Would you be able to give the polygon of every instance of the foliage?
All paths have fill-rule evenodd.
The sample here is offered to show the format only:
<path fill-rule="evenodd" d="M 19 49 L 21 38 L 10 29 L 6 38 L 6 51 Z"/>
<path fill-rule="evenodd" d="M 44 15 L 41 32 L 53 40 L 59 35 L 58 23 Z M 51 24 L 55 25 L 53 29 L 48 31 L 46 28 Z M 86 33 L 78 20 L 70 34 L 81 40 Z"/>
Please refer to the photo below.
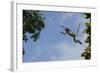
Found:
<path fill-rule="evenodd" d="M 84 13 L 86 19 L 91 19 L 91 13 Z"/>
<path fill-rule="evenodd" d="M 40 11 L 27 10 L 23 10 L 23 40 L 26 42 L 28 39 L 27 33 L 31 34 L 30 38 L 34 40 L 32 41 L 37 41 L 37 39 L 39 39 L 40 32 L 45 26 L 44 22 L 44 18 L 42 14 L 41 15 Z"/>
<path fill-rule="evenodd" d="M 80 55 L 86 59 L 91 59 L 91 14 L 89 13 L 84 13 L 85 17 L 85 19 L 90 19 L 88 20 L 90 21 L 85 23 L 86 27 L 86 29 L 84 29 L 83 33 L 87 34 L 87 39 L 86 37 L 85 43 L 87 43 L 89 45 L 85 47 L 87 48 L 85 48 L 83 53 Z"/>
<path fill-rule="evenodd" d="M 39 37 L 41 30 L 45 28 L 45 26 L 44 22 L 45 18 L 43 16 L 40 12 L 41 11 L 35 10 L 23 10 L 23 41 L 28 42 L 26 41 L 30 39 L 29 38 L 34 40 L 32 41 L 38 41 L 36 40 L 40 38 Z M 24 49 L 23 51 L 23 55 L 25 53 Z M 30 37 L 29 35 L 30 33 Z"/>

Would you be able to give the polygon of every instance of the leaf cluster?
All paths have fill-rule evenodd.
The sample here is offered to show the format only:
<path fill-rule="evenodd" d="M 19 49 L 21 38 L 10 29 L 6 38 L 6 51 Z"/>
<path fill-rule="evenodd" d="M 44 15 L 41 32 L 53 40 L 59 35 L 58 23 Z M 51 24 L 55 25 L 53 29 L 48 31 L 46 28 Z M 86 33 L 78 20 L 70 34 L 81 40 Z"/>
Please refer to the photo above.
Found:
<path fill-rule="evenodd" d="M 85 22 L 86 29 L 84 29 L 83 33 L 87 34 L 87 38 L 85 39 L 85 43 L 89 44 L 88 45 L 84 50 L 84 52 L 80 55 L 86 59 L 91 59 L 91 14 L 89 13 L 84 13 L 85 17 L 85 19 L 90 19 L 90 21 L 86 23 Z"/>
<path fill-rule="evenodd" d="M 39 36 L 42 29 L 44 29 L 45 26 L 44 21 L 45 18 L 43 16 L 40 12 L 41 11 L 33 10 L 23 10 L 23 40 L 26 42 L 28 39 L 28 37 L 26 33 L 31 34 L 30 38 L 34 40 L 32 41 L 37 41 L 38 38 L 39 40 Z"/>
<path fill-rule="evenodd" d="M 23 41 L 27 42 L 27 40 L 32 39 L 34 40 L 32 41 L 37 41 L 38 38 L 39 40 L 40 32 L 43 31 L 41 30 L 45 28 L 45 22 L 44 24 L 45 20 L 44 22 L 45 19 L 41 13 L 40 11 L 36 10 L 23 10 Z M 25 53 L 24 47 L 23 46 L 23 56 Z M 28 36 L 30 33 L 30 37 Z M 27 33 L 28 33 L 28 34 L 27 35 Z"/>

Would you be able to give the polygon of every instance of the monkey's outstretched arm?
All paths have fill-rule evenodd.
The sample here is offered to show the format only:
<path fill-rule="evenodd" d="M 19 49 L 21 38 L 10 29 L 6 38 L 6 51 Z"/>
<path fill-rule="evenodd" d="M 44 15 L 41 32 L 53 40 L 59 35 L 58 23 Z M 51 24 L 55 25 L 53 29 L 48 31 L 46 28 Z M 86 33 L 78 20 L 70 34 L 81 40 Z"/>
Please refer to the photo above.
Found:
<path fill-rule="evenodd" d="M 65 26 L 61 26 L 63 28 L 67 28 Z"/>
<path fill-rule="evenodd" d="M 62 32 L 61 31 L 62 34 L 66 35 L 66 33 Z"/>

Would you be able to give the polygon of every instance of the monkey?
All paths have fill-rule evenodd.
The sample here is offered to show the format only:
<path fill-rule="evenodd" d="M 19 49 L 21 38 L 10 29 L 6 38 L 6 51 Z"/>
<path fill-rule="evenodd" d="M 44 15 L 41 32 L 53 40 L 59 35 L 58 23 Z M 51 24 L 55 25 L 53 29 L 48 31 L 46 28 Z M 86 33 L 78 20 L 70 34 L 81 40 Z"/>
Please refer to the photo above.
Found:
<path fill-rule="evenodd" d="M 82 42 L 80 40 L 76 39 L 76 34 L 73 32 L 68 28 L 64 26 L 62 26 L 61 25 L 62 29 L 63 27 L 65 32 L 60 32 L 65 35 L 67 34 L 70 35 L 73 39 L 75 43 L 78 43 L 82 45 Z"/>

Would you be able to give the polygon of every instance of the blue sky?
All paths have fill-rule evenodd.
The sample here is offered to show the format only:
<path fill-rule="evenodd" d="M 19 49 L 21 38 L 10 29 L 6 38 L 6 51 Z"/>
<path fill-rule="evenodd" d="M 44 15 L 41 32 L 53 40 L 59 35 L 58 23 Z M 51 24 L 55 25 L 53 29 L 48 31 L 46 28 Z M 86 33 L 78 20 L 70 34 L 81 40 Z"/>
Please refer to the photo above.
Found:
<path fill-rule="evenodd" d="M 47 11 L 41 11 L 41 12 L 45 18 L 45 25 L 46 25 L 45 29 L 42 30 L 40 36 L 39 40 L 36 41 L 38 42 L 33 42 L 33 40 L 31 39 L 25 43 L 23 41 L 23 45 L 25 48 L 24 47 L 25 51 L 25 55 L 23 57 L 23 62 L 31 62 L 48 61 L 52 61 L 69 60 L 79 60 L 84 59 L 81 56 L 81 54 L 83 51 L 86 45 L 84 41 L 86 37 L 86 34 L 83 34 L 82 32 L 85 28 L 85 27 L 84 23 L 88 21 L 83 17 L 82 13 L 70 12 L 63 12 Z M 74 43 L 73 38 L 68 35 L 64 35 L 59 32 L 64 31 L 61 27 L 62 25 L 67 27 L 71 29 L 72 31 L 76 33 L 77 29 L 79 24 L 80 24 L 80 28 L 77 38 L 83 43 L 82 45 Z"/>

